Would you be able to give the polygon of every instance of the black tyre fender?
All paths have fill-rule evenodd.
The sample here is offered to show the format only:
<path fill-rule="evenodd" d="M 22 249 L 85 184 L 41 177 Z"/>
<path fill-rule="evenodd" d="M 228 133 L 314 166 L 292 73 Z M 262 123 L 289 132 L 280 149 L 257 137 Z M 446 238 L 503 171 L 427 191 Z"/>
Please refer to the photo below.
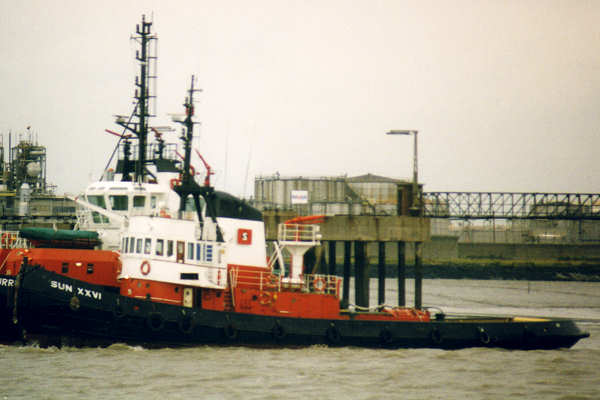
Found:
<path fill-rule="evenodd" d="M 326 332 L 326 336 L 329 343 L 335 345 L 340 343 L 341 341 L 341 335 L 335 324 L 332 323 L 328 328 Z"/>
<path fill-rule="evenodd" d="M 69 306 L 72 311 L 78 311 L 80 307 L 80 301 L 78 297 L 77 296 L 73 296 L 70 300 Z"/>
<path fill-rule="evenodd" d="M 388 328 L 385 328 L 381 330 L 379 337 L 382 344 L 389 344 L 393 342 L 393 336 L 391 332 Z"/>
<path fill-rule="evenodd" d="M 116 319 L 120 319 L 124 317 L 126 313 L 125 312 L 123 305 L 118 303 L 115 306 L 113 309 L 113 315 L 115 318 Z"/>
<path fill-rule="evenodd" d="M 239 335 L 239 331 L 230 323 L 230 324 L 224 326 L 223 331 L 225 337 L 230 340 L 235 340 L 237 339 Z"/>
<path fill-rule="evenodd" d="M 287 333 L 286 332 L 284 328 L 278 323 L 276 323 L 273 327 L 271 331 L 273 337 L 277 340 L 281 340 L 285 338 Z"/>
<path fill-rule="evenodd" d="M 194 330 L 195 326 L 195 322 L 194 315 L 190 314 L 185 314 L 187 315 L 183 315 L 179 318 L 178 323 L 179 330 L 183 333 L 187 335 L 191 334 Z"/>
<path fill-rule="evenodd" d="M 164 327 L 164 325 L 165 321 L 163 315 L 158 312 L 152 312 L 148 314 L 146 321 L 148 326 L 152 331 L 156 332 L 161 331 Z"/>
<path fill-rule="evenodd" d="M 431 332 L 430 333 L 430 338 L 433 343 L 437 345 L 440 345 L 443 341 L 443 336 L 441 331 L 437 328 L 433 328 Z"/>
<path fill-rule="evenodd" d="M 491 338 L 489 334 L 484 328 L 480 327 L 478 329 L 478 334 L 479 340 L 482 344 L 486 345 L 490 344 L 491 340 Z"/>

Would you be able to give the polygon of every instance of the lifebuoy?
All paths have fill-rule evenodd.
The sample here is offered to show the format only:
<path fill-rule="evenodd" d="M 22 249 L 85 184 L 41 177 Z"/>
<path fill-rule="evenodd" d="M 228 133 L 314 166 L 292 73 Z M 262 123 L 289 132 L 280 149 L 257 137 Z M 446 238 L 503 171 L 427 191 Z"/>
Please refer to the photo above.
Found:
<path fill-rule="evenodd" d="M 273 299 L 272 298 L 270 293 L 268 292 L 263 292 L 260 294 L 259 303 L 262 305 L 267 305 L 271 304 Z"/>
<path fill-rule="evenodd" d="M 147 275 L 149 274 L 151 270 L 150 263 L 146 260 L 144 260 L 141 264 L 140 268 L 143 275 Z"/>
<path fill-rule="evenodd" d="M 163 218 L 171 218 L 171 217 L 164 208 L 160 208 L 162 209 L 159 212 L 159 216 Z"/>
<path fill-rule="evenodd" d="M 175 186 L 179 186 L 181 184 L 181 180 L 177 178 L 174 178 L 170 180 L 170 186 L 172 190 L 173 188 L 174 190 Z"/>
<path fill-rule="evenodd" d="M 321 277 L 316 277 L 313 281 L 313 288 L 318 292 L 324 292 L 326 287 L 326 285 L 325 280 Z"/>

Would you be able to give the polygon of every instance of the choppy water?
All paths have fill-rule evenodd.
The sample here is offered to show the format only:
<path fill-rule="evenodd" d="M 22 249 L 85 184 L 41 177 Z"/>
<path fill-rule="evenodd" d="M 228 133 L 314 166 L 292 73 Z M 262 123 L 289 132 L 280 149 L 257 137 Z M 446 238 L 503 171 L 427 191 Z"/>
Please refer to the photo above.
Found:
<path fill-rule="evenodd" d="M 404 350 L 386 350 L 316 346 L 297 349 L 262 349 L 239 347 L 204 346 L 188 349 L 172 349 L 150 350 L 118 344 L 105 349 L 51 348 L 0 346 L 0 399 L 78 399 L 83 398 L 122 399 L 283 399 L 331 398 L 336 399 L 500 399 L 515 398 L 538 399 L 600 399 L 600 284 L 595 283 L 445 280 L 424 281 L 424 305 L 441 306 L 445 311 L 570 317 L 583 320 L 579 325 L 593 335 L 568 350 L 542 351 L 512 351 L 492 349 L 468 349 L 452 351 L 426 349 Z M 386 298 L 388 303 L 396 302 L 395 281 L 388 280 Z M 372 303 L 376 298 L 376 282 L 372 281 Z"/>

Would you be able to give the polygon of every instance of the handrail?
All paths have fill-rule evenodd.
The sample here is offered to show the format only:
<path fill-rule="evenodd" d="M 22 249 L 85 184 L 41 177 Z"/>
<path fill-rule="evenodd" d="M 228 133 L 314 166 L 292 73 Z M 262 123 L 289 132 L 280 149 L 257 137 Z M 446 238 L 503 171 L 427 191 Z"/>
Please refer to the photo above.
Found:
<path fill-rule="evenodd" d="M 30 248 L 30 243 L 27 239 L 20 237 L 19 231 L 0 231 L 0 248 L 5 249 L 26 248 Z"/>
<path fill-rule="evenodd" d="M 316 243 L 321 239 L 320 230 L 320 226 L 315 224 L 310 225 L 302 224 L 279 224 L 278 229 L 278 242 L 301 242 Z"/>
<path fill-rule="evenodd" d="M 335 275 L 313 274 L 307 274 L 302 276 L 301 282 L 287 282 L 285 277 L 278 276 L 268 271 L 261 271 L 249 268 L 237 267 L 230 268 L 230 287 L 233 295 L 233 289 L 240 285 L 257 288 L 261 291 L 273 291 L 280 292 L 286 289 L 298 290 L 305 293 L 313 293 L 339 296 L 341 279 Z"/>

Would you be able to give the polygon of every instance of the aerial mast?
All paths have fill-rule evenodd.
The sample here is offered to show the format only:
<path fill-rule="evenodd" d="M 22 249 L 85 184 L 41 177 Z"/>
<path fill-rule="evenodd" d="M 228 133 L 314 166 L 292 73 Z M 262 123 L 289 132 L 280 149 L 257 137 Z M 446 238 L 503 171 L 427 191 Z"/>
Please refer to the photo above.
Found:
<path fill-rule="evenodd" d="M 184 125 L 184 128 L 182 134 L 182 139 L 184 146 L 183 169 L 181 179 L 183 187 L 189 187 L 194 181 L 191 165 L 191 155 L 193 136 L 193 130 L 195 122 L 193 121 L 194 111 L 194 101 L 193 96 L 195 92 L 201 91 L 201 89 L 195 89 L 194 84 L 195 78 L 192 74 L 190 88 L 188 91 L 188 95 L 185 100 L 184 105 L 186 115 L 184 121 L 177 121 Z M 183 210 L 185 206 L 186 199 L 181 197 L 180 209 Z"/>
<path fill-rule="evenodd" d="M 136 77 L 135 82 L 136 89 L 134 97 L 137 102 L 137 121 L 133 123 L 133 128 L 123 119 L 118 119 L 117 123 L 135 134 L 138 139 L 138 161 L 135 167 L 135 181 L 140 183 L 145 181 L 147 158 L 148 135 L 149 127 L 148 119 L 152 116 L 150 112 L 150 101 L 156 97 L 151 91 L 151 80 L 155 79 L 156 63 L 157 58 L 150 45 L 150 43 L 158 38 L 152 34 L 151 29 L 153 23 L 145 21 L 145 15 L 143 15 L 141 24 L 136 25 L 136 35 L 131 37 L 140 43 L 140 50 L 136 50 L 136 59 L 139 63 L 140 67 L 140 74 Z"/>

